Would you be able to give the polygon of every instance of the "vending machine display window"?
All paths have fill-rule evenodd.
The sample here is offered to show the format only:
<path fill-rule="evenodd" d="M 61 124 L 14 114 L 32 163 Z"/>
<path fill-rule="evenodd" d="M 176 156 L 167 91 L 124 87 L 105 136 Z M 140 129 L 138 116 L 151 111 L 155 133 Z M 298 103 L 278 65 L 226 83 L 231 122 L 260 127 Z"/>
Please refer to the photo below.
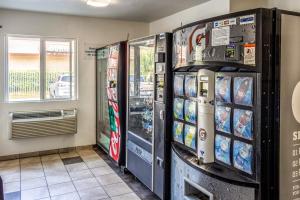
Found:
<path fill-rule="evenodd" d="M 217 160 L 222 162 L 228 165 L 231 165 L 230 154 L 231 156 L 231 139 L 227 137 L 223 136 L 217 134 L 215 138 L 215 157 Z"/>
<path fill-rule="evenodd" d="M 233 149 L 233 159 L 234 167 L 251 175 L 252 175 L 253 171 L 252 167 L 253 165 L 253 146 L 249 144 L 235 140 L 234 142 Z"/>
<path fill-rule="evenodd" d="M 253 140 L 253 112 L 249 110 L 235 109 L 234 110 L 234 115 L 233 119 L 234 129 L 234 135 L 236 136 L 250 140 Z"/>
<path fill-rule="evenodd" d="M 174 121 L 173 126 L 173 139 L 178 142 L 183 144 L 184 143 L 183 138 L 184 128 L 184 124 L 182 122 Z"/>
<path fill-rule="evenodd" d="M 243 105 L 248 106 L 252 106 L 253 104 L 253 78 L 251 77 L 235 77 L 234 80 L 234 100 L 235 104 Z"/>
<path fill-rule="evenodd" d="M 227 103 L 231 103 L 231 77 L 229 76 L 218 76 L 217 78 L 216 76 L 215 92 L 215 96 L 216 100 L 222 102 Z"/>
<path fill-rule="evenodd" d="M 195 126 L 187 125 L 186 123 L 184 130 L 184 142 L 185 146 L 186 146 L 194 150 L 196 150 L 196 128 Z"/>
<path fill-rule="evenodd" d="M 197 76 L 189 75 L 188 74 L 185 78 L 185 96 L 188 97 L 197 97 Z"/>
<path fill-rule="evenodd" d="M 220 106 L 216 106 L 215 114 L 215 118 L 216 130 L 219 131 L 226 133 L 231 134 L 231 109 L 230 107 Z"/>
<path fill-rule="evenodd" d="M 185 121 L 195 124 L 196 124 L 197 120 L 197 105 L 195 101 L 189 100 L 185 100 L 184 113 L 185 113 L 184 117 Z"/>
<path fill-rule="evenodd" d="M 175 98 L 174 100 L 173 111 L 174 109 L 173 113 L 174 111 L 174 117 L 177 119 L 184 120 L 184 99 L 179 98 Z"/>
<path fill-rule="evenodd" d="M 154 38 L 130 45 L 130 54 L 129 85 L 129 96 L 128 103 L 129 107 L 128 124 L 128 130 L 132 133 L 137 135 L 147 141 L 152 142 L 153 122 L 153 112 L 154 90 L 154 84 L 153 86 L 154 78 L 154 70 L 155 64 L 154 60 L 155 54 L 155 42 Z"/>
<path fill-rule="evenodd" d="M 177 96 L 184 96 L 184 75 L 175 75 L 174 80 L 174 94 Z"/>

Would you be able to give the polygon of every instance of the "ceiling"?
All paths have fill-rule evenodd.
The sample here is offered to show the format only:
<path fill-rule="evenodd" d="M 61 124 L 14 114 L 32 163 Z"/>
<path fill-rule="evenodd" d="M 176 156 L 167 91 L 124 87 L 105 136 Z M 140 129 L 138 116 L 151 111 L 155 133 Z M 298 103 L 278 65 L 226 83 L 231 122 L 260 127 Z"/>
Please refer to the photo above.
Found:
<path fill-rule="evenodd" d="M 14 9 L 21 10 L 43 12 L 61 14 L 84 16 L 88 16 L 97 17 L 117 19 L 150 22 L 165 17 L 180 11 L 200 4 L 210 0 L 112 0 L 112 4 L 107 7 L 103 8 L 97 8 L 86 5 L 85 0 L 0 0 L 0 8 Z"/>

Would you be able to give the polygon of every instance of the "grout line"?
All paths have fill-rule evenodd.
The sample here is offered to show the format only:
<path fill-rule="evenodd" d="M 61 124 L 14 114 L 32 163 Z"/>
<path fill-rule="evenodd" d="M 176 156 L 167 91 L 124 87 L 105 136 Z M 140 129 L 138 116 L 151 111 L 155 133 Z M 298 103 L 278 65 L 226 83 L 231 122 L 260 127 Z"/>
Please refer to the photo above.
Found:
<path fill-rule="evenodd" d="M 92 175 L 96 180 L 98 184 L 99 184 L 101 188 L 107 196 L 109 199 L 110 197 L 106 191 L 103 186 L 97 179 L 97 178 L 91 170 L 92 169 L 88 167 L 88 164 L 87 166 L 89 170 L 92 174 Z M 91 150 L 94 151 L 98 156 L 97 151 L 96 153 L 94 149 Z M 85 160 L 84 163 L 86 164 Z"/>
<path fill-rule="evenodd" d="M 51 198 L 49 187 L 48 182 L 46 178 L 46 174 L 44 168 L 44 164 L 43 164 L 41 156 L 39 156 L 43 171 L 45 180 L 48 193 L 50 200 Z"/>
<path fill-rule="evenodd" d="M 63 162 L 64 167 L 66 170 L 70 178 L 71 182 L 74 187 L 77 194 L 80 200 L 81 199 L 82 199 L 79 194 L 79 192 L 76 187 L 73 180 L 72 181 L 72 177 L 71 177 L 69 172 Z M 61 157 L 61 162 L 62 160 L 60 153 L 59 154 L 60 159 Z"/>
<path fill-rule="evenodd" d="M 22 199 L 22 195 L 21 197 L 22 193 L 21 182 L 22 181 L 21 176 L 21 161 L 19 157 L 19 169 L 20 177 L 19 175 L 20 179 L 20 200 Z"/>

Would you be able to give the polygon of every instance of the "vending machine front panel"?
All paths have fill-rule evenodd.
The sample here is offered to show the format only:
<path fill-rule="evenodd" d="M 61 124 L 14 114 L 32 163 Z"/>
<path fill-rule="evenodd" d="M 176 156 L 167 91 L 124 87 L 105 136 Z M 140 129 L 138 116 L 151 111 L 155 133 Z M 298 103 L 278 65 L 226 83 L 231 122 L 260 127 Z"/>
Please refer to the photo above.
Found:
<path fill-rule="evenodd" d="M 97 68 L 96 66 L 97 76 L 96 78 L 97 90 L 96 92 L 97 96 L 97 143 L 104 151 L 109 152 L 110 136 L 110 132 L 111 132 L 110 128 L 108 102 L 108 98 L 106 90 L 107 86 L 107 66 L 109 50 L 106 46 L 105 48 L 97 49 Z"/>

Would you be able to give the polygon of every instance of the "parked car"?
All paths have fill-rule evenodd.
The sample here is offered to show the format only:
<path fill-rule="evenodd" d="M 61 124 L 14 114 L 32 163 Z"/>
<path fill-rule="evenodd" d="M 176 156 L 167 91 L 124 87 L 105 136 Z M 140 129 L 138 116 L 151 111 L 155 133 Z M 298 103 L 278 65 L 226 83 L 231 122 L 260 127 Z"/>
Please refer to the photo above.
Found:
<path fill-rule="evenodd" d="M 71 80 L 71 76 L 67 74 L 62 74 L 64 75 L 60 75 L 56 81 L 51 83 L 49 87 L 49 91 L 51 99 L 52 98 L 70 98 L 70 94 Z"/>

